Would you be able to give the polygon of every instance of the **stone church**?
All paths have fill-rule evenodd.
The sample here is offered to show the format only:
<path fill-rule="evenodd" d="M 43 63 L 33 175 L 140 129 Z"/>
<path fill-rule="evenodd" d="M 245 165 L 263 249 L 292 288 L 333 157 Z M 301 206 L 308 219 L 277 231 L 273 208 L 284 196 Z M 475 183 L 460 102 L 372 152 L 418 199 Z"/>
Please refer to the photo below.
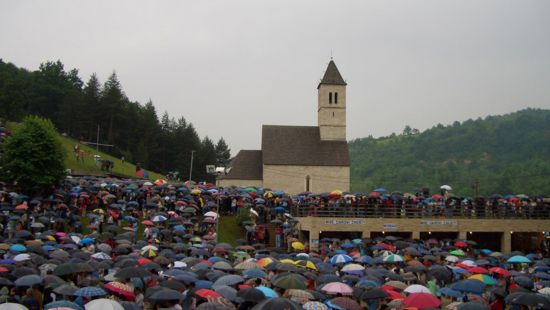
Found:
<path fill-rule="evenodd" d="M 349 191 L 350 183 L 350 164 L 348 148 L 346 137 L 346 83 L 333 60 L 331 60 L 322 79 L 318 85 L 318 104 L 317 108 L 318 118 L 318 126 L 293 126 L 263 125 L 261 150 L 241 150 L 232 160 L 227 174 L 218 178 L 218 186 L 254 186 L 283 191 L 292 194 L 308 191 L 316 193 L 327 192 L 335 190 Z"/>

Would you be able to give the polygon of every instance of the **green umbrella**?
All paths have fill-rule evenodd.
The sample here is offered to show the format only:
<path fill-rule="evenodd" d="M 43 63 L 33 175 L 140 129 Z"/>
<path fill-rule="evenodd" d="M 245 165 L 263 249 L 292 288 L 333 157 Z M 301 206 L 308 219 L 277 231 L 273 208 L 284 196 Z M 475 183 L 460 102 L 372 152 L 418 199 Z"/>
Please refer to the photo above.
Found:
<path fill-rule="evenodd" d="M 279 276 L 275 278 L 274 282 L 273 280 L 273 285 L 280 288 L 289 289 L 307 289 L 306 284 L 305 284 L 307 280 L 302 276 L 298 274 L 291 273 L 287 273 Z"/>
<path fill-rule="evenodd" d="M 458 249 L 456 250 L 454 250 L 449 253 L 452 255 L 463 257 L 465 256 L 465 254 L 462 250 Z"/>

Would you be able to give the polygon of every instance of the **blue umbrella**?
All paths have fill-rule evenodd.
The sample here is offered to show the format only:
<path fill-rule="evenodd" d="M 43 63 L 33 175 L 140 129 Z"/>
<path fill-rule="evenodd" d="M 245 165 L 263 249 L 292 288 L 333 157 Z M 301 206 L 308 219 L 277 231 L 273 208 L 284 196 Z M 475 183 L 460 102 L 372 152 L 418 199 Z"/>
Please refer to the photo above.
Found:
<path fill-rule="evenodd" d="M 372 257 L 368 256 L 364 255 L 366 256 L 362 256 L 358 258 L 360 259 L 357 259 L 357 262 L 361 263 L 366 264 L 372 265 L 373 263 L 374 262 Z"/>
<path fill-rule="evenodd" d="M 135 217 L 131 216 L 124 216 L 124 218 L 123 219 L 128 222 L 133 223 L 137 221 L 137 219 Z"/>
<path fill-rule="evenodd" d="M 259 290 L 268 298 L 277 298 L 278 296 L 278 294 L 272 289 L 265 286 L 259 286 L 255 288 Z"/>
<path fill-rule="evenodd" d="M 343 248 L 347 249 L 355 247 L 357 245 L 355 245 L 351 243 L 344 243 L 340 246 Z"/>
<path fill-rule="evenodd" d="M 85 287 L 78 289 L 74 294 L 74 296 L 89 297 L 93 297 L 106 295 L 107 293 L 102 288 L 98 287 Z"/>
<path fill-rule="evenodd" d="M 15 244 L 11 246 L 10 249 L 13 252 L 26 252 L 26 250 L 27 250 L 25 246 L 21 244 Z"/>
<path fill-rule="evenodd" d="M 92 238 L 82 238 L 84 239 L 80 240 L 80 243 L 84 245 L 93 243 L 96 241 Z"/>
<path fill-rule="evenodd" d="M 30 287 L 34 285 L 39 284 L 42 282 L 42 278 L 38 275 L 37 275 L 31 274 L 33 275 L 26 275 L 19 278 L 14 282 L 16 286 L 21 287 L 23 286 Z"/>
<path fill-rule="evenodd" d="M 386 189 L 382 188 L 378 188 L 373 190 L 375 192 L 381 193 L 386 192 Z"/>
<path fill-rule="evenodd" d="M 343 254 L 339 254 L 334 256 L 330 259 L 330 263 L 334 265 L 339 264 L 344 264 L 352 261 L 352 259 L 350 256 Z"/>
<path fill-rule="evenodd" d="M 439 292 L 443 295 L 455 298 L 459 298 L 463 297 L 464 294 L 462 292 L 446 287 L 444 287 L 440 289 Z"/>
<path fill-rule="evenodd" d="M 471 293 L 479 295 L 481 295 L 484 291 L 486 285 L 482 282 L 477 280 L 473 280 L 465 279 L 467 280 L 462 280 L 455 283 L 450 286 L 451 289 L 465 293 Z"/>
<path fill-rule="evenodd" d="M 531 260 L 528 258 L 524 256 L 518 255 L 510 257 L 507 261 L 509 263 L 531 263 Z"/>
<path fill-rule="evenodd" d="M 3 264 L 9 265 L 18 263 L 17 262 L 17 261 L 9 259 L 3 259 L 5 260 L 0 260 L 0 264 L 5 265 Z"/>
<path fill-rule="evenodd" d="M 263 271 L 259 269 L 248 269 L 243 272 L 244 277 L 247 278 L 263 278 L 267 276 L 267 274 Z"/>
<path fill-rule="evenodd" d="M 64 300 L 59 301 L 50 303 L 49 303 L 44 306 L 44 310 L 46 310 L 54 308 L 69 308 L 77 310 L 83 310 L 83 308 L 77 304 L 76 303 Z"/>
<path fill-rule="evenodd" d="M 534 285 L 533 281 L 529 278 L 526 276 L 516 276 L 514 277 L 513 278 L 514 282 L 515 282 L 520 286 L 526 288 L 532 288 Z"/>
<path fill-rule="evenodd" d="M 205 280 L 199 280 L 195 282 L 195 288 L 198 289 L 212 289 L 213 282 Z"/>
<path fill-rule="evenodd" d="M 277 207 L 273 209 L 275 210 L 274 211 L 279 214 L 285 213 L 286 210 L 282 207 Z"/>

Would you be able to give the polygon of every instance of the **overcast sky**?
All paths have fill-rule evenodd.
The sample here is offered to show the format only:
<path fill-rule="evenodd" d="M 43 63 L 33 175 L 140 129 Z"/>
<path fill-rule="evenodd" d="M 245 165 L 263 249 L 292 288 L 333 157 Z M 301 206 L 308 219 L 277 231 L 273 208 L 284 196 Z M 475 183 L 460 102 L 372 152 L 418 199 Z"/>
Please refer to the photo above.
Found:
<path fill-rule="evenodd" d="M 0 0 L 0 58 L 34 71 L 43 61 L 60 59 L 68 69 L 77 68 L 85 82 L 94 71 L 103 82 L 115 69 L 129 99 L 144 103 L 151 97 L 160 116 L 164 111 L 177 118 L 183 116 L 195 125 L 201 137 L 207 135 L 215 140 L 223 136 L 235 154 L 239 149 L 260 149 L 261 124 L 316 125 L 317 85 L 332 55 L 341 73 L 348 83 L 347 95 L 348 139 L 372 135 L 376 137 L 402 131 L 406 124 L 422 130 L 440 123 L 449 124 L 454 121 L 512 112 L 528 107 L 550 108 L 550 1 L 505 1 L 501 0 L 419 1 L 242 1 L 8 1 Z"/>

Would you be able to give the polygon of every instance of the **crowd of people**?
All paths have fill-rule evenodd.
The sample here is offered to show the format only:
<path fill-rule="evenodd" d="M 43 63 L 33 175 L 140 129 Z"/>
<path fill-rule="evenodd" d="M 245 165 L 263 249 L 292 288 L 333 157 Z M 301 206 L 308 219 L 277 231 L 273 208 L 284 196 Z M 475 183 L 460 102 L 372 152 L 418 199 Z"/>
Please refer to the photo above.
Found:
<path fill-rule="evenodd" d="M 475 242 L 464 240 L 407 240 L 390 236 L 373 239 L 321 239 L 318 250 L 312 250 L 298 239 L 297 222 L 292 215 L 295 207 L 311 206 L 337 208 L 373 198 L 383 200 L 382 196 L 358 195 L 348 196 L 344 193 L 313 194 L 309 193 L 292 197 L 284 193 L 256 188 L 218 188 L 211 184 L 155 182 L 86 176 L 69 178 L 48 197 L 32 197 L 3 188 L 0 192 L 0 254 L 0 309 L 274 309 L 508 309 L 550 309 L 550 259 L 541 253 L 502 253 L 486 248 L 478 248 Z M 236 216 L 239 223 L 246 228 L 243 238 L 222 243 L 218 234 L 219 214 Z M 274 247 L 266 246 L 271 237 L 275 243 Z"/>

